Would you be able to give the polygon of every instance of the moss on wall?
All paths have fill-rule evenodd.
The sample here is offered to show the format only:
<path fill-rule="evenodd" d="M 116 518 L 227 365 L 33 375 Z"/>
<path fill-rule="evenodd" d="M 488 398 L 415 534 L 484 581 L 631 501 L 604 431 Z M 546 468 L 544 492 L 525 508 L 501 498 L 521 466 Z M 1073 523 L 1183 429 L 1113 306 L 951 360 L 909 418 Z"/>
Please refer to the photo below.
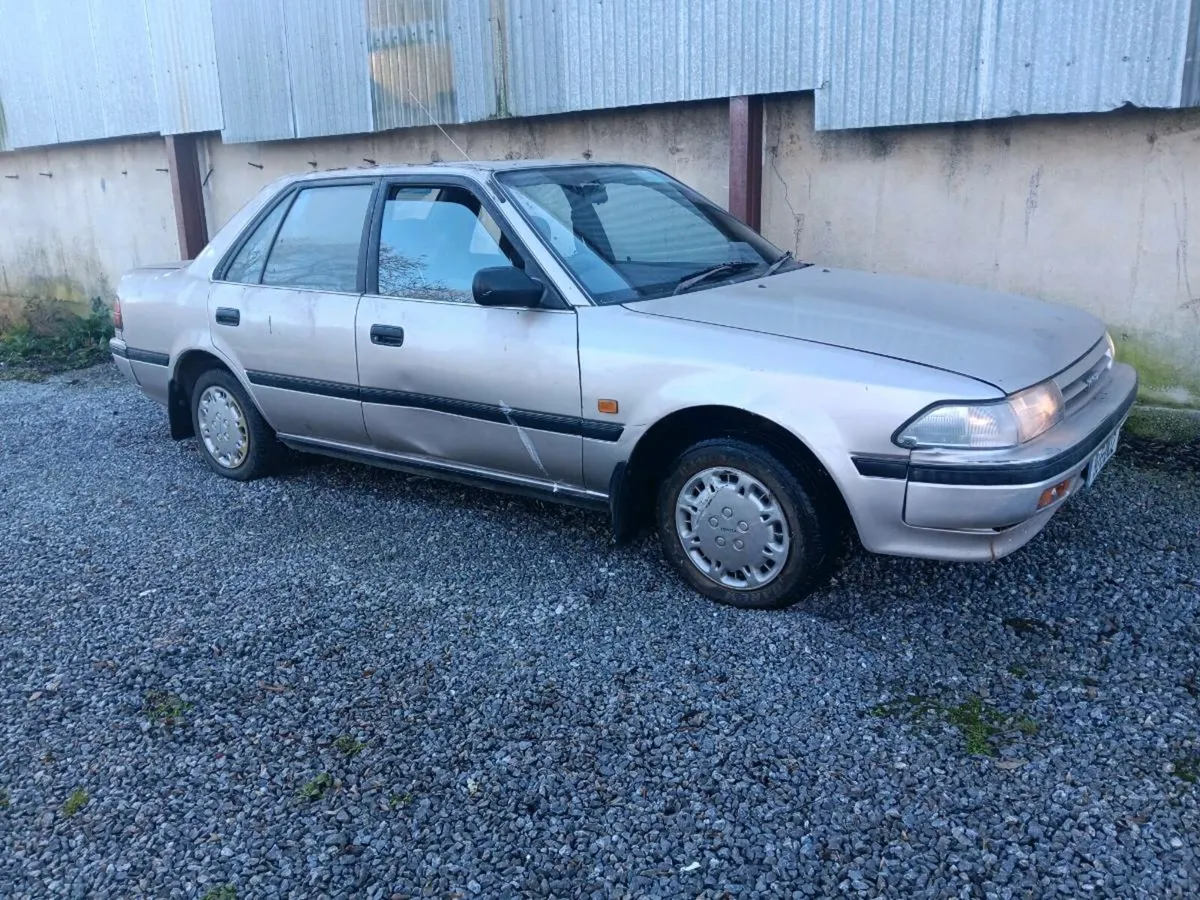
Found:
<path fill-rule="evenodd" d="M 1173 352 L 1161 339 L 1155 340 L 1132 330 L 1114 329 L 1113 334 L 1117 349 L 1117 360 L 1130 364 L 1138 371 L 1140 383 L 1139 398 L 1144 404 L 1186 410 L 1200 410 L 1200 364 L 1187 365 L 1180 357 L 1184 354 Z"/>

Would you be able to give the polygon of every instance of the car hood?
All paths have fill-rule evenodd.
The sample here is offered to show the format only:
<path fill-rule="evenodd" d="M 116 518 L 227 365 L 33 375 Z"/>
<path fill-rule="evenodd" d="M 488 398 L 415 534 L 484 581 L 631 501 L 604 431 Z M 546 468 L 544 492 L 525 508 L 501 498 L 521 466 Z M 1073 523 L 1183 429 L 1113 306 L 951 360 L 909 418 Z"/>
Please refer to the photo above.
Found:
<path fill-rule="evenodd" d="M 800 270 L 627 305 L 637 312 L 777 335 L 862 351 L 946 370 L 983 381 L 1010 393 L 1048 378 L 1075 362 L 1104 337 L 1104 325 L 1095 316 L 1077 309 L 1019 296 L 915 278 L 809 266 Z"/>

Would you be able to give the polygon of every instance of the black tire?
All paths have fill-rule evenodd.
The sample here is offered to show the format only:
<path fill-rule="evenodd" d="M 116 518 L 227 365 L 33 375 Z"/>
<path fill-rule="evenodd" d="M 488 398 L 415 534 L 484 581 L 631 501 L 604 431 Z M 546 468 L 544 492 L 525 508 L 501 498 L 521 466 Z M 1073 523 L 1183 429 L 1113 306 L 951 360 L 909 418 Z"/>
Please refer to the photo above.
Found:
<path fill-rule="evenodd" d="M 190 400 L 192 420 L 201 455 L 212 470 L 223 477 L 241 481 L 249 481 L 269 475 L 276 471 L 283 457 L 283 448 L 238 380 L 226 370 L 213 368 L 201 373 L 192 390 Z M 205 391 L 214 387 L 223 390 L 236 403 L 242 414 L 248 445 L 244 458 L 237 466 L 222 465 L 208 448 L 200 424 L 200 403 Z"/>
<path fill-rule="evenodd" d="M 701 441 L 685 450 L 674 462 L 659 487 L 656 509 L 657 529 L 665 556 L 691 587 L 703 595 L 722 604 L 751 609 L 780 609 L 801 601 L 823 582 L 836 564 L 843 541 L 842 528 L 832 487 L 801 460 L 785 465 L 775 455 L 756 445 L 731 438 Z M 774 498 L 787 525 L 790 547 L 776 574 L 761 587 L 736 588 L 720 584 L 705 575 L 683 547 L 676 520 L 676 500 L 694 476 L 712 468 L 738 469 L 760 482 Z M 720 519 L 723 510 L 711 518 Z"/>

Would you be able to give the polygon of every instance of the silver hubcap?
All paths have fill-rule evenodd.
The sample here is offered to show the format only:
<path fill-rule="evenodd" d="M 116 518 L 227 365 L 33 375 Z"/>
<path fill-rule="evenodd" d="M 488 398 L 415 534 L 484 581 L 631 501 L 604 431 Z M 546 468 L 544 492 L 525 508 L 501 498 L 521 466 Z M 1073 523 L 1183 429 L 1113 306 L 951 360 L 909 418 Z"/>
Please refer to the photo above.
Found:
<path fill-rule="evenodd" d="M 236 399 L 224 388 L 214 385 L 206 388 L 201 395 L 198 406 L 198 420 L 201 438 L 208 452 L 219 465 L 226 468 L 236 468 L 244 462 L 249 448 L 249 441 L 244 414 Z"/>
<path fill-rule="evenodd" d="M 761 481 L 738 469 L 721 467 L 703 470 L 688 480 L 677 497 L 675 517 L 677 531 L 684 550 L 693 565 L 710 580 L 733 590 L 751 590 L 764 587 L 780 575 L 791 548 L 790 530 L 782 510 L 773 495 Z"/>

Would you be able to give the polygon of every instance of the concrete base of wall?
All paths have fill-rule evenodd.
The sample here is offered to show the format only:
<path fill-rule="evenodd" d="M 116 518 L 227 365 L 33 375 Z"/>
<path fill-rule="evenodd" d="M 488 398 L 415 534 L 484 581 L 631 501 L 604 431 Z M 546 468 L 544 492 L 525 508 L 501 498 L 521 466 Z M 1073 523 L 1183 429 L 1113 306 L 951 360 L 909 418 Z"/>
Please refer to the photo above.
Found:
<path fill-rule="evenodd" d="M 96 296 L 109 299 L 122 272 L 138 265 L 178 258 L 174 216 L 163 139 L 146 137 L 0 154 L 0 297 L 20 297 L 37 296 L 86 303 Z"/>

